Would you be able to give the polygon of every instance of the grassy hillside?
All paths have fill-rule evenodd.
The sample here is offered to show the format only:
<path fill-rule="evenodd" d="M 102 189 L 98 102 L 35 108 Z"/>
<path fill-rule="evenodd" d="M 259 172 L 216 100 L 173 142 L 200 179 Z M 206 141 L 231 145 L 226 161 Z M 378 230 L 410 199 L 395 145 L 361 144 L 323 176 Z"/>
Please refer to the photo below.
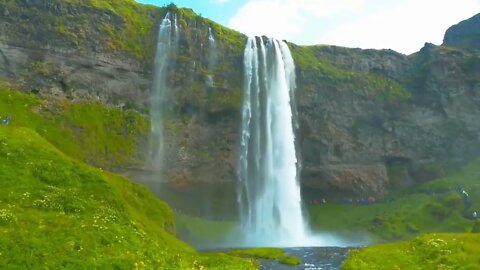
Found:
<path fill-rule="evenodd" d="M 347 270 L 366 270 L 389 269 L 407 269 L 411 270 L 430 269 L 478 269 L 480 262 L 480 234 L 432 234 L 418 237 L 412 240 L 373 246 L 359 250 L 351 251 L 348 258 L 342 265 L 342 269 Z"/>
<path fill-rule="evenodd" d="M 0 87 L 0 116 L 4 118 L 8 115 L 12 116 L 11 127 L 27 127 L 34 130 L 69 156 L 82 160 L 101 167 L 126 166 L 137 165 L 141 163 L 141 146 L 148 136 L 149 124 L 147 117 L 133 111 L 123 111 L 117 108 L 106 106 L 98 102 L 73 103 L 67 100 L 61 99 L 45 101 L 34 96 L 11 90 L 5 85 Z"/>
<path fill-rule="evenodd" d="M 158 200 L 145 188 L 135 184 L 122 177 L 90 167 L 65 155 L 31 129 L 1 125 L 0 130 L 0 181 L 2 185 L 0 192 L 0 228 L 2 232 L 0 239 L 0 268 L 17 269 L 29 269 L 40 266 L 51 268 L 152 269 L 202 269 L 206 268 L 255 269 L 255 265 L 252 261 L 233 258 L 220 254 L 201 255 L 185 244 L 174 237 L 173 213 L 166 204 Z"/>
<path fill-rule="evenodd" d="M 440 232 L 470 232 L 475 222 L 467 217 L 473 211 L 480 212 L 480 160 L 475 160 L 460 171 L 448 177 L 426 183 L 415 188 L 393 193 L 382 201 L 368 206 L 330 203 L 315 206 L 310 209 L 311 223 L 316 230 L 343 233 L 358 233 L 371 235 L 373 240 L 387 240 L 404 239 L 421 233 Z M 467 210 L 458 188 L 464 188 L 469 194 L 471 205 Z"/>
<path fill-rule="evenodd" d="M 225 245 L 232 236 L 232 232 L 237 228 L 238 224 L 233 221 L 216 221 L 199 218 L 177 213 L 175 216 L 175 222 L 177 233 L 181 239 L 191 244 L 196 247 L 202 248 L 215 247 Z"/>

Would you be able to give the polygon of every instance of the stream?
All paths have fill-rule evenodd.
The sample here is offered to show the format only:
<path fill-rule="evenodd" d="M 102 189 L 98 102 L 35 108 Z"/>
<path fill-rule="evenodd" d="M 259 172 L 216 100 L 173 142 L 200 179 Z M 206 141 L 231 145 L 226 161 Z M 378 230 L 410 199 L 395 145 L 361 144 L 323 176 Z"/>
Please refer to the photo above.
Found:
<path fill-rule="evenodd" d="M 348 251 L 355 248 L 326 247 L 297 247 L 295 248 L 285 248 L 286 254 L 298 257 L 301 260 L 302 264 L 297 266 L 290 266 L 281 264 L 277 261 L 265 260 L 262 261 L 261 269 L 264 270 L 331 270 L 339 270 L 342 263 L 346 258 Z"/>

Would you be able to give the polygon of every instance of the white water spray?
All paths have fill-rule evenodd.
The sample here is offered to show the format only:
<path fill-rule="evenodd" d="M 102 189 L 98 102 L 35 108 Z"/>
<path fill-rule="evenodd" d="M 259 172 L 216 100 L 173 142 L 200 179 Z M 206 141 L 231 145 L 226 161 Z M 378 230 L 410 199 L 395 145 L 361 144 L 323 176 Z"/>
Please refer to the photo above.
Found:
<path fill-rule="evenodd" d="M 154 72 L 151 96 L 150 112 L 151 122 L 150 149 L 149 147 L 148 165 L 155 170 L 162 170 L 164 143 L 164 135 L 163 128 L 165 113 L 167 112 L 168 102 L 167 102 L 170 92 L 167 80 L 172 71 L 172 57 L 175 55 L 178 41 L 178 29 L 176 19 L 176 15 L 172 16 L 168 11 L 159 28 L 158 38 L 154 63 Z"/>
<path fill-rule="evenodd" d="M 216 65 L 218 56 L 217 48 L 216 43 L 211 27 L 208 27 L 208 39 L 209 43 L 208 54 L 208 69 L 209 73 L 206 77 L 206 79 L 205 83 L 208 88 L 214 87 L 214 80 L 213 71 Z"/>
<path fill-rule="evenodd" d="M 213 36 L 211 27 L 208 27 L 208 37 L 210 45 L 212 48 L 216 48 L 216 46 L 214 36 Z"/>
<path fill-rule="evenodd" d="M 291 101 L 295 88 L 295 67 L 289 48 L 284 42 L 271 39 L 265 41 L 260 37 L 248 39 L 244 54 L 245 78 L 241 144 L 238 177 L 239 177 L 239 198 L 242 230 L 244 234 L 246 246 L 302 246 L 308 243 L 307 231 L 302 213 L 300 190 L 298 181 L 299 169 L 295 148 L 294 120 Z"/>

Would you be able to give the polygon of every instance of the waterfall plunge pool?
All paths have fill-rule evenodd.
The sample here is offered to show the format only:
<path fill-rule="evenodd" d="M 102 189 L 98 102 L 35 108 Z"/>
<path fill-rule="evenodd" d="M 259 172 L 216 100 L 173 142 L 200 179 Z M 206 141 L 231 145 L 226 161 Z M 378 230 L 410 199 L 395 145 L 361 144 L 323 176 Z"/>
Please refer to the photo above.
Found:
<path fill-rule="evenodd" d="M 349 250 L 358 249 L 355 247 L 295 247 L 293 248 L 284 248 L 286 255 L 295 256 L 301 260 L 301 264 L 296 266 L 286 265 L 280 263 L 280 262 L 272 260 L 262 260 L 260 269 L 265 270 L 335 270 L 339 270 L 342 263 L 346 258 Z"/>

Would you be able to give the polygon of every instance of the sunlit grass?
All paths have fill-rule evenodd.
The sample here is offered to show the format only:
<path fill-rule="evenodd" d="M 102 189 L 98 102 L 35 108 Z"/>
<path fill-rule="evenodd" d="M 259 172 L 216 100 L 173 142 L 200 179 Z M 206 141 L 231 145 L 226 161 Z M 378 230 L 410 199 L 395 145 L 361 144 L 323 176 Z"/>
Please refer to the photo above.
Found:
<path fill-rule="evenodd" d="M 154 269 L 200 269 L 204 268 L 221 269 L 226 266 L 230 269 L 256 269 L 256 262 L 219 254 L 199 254 L 186 244 L 176 239 L 174 233 L 173 213 L 167 205 L 159 200 L 144 187 L 136 184 L 123 177 L 93 168 L 65 155 L 31 129 L 11 126 L 0 126 L 0 181 L 2 185 L 0 192 L 0 269 L 31 269 L 40 265 L 47 268 L 84 268 L 133 269 L 137 268 Z"/>
<path fill-rule="evenodd" d="M 412 240 L 373 246 L 359 250 L 350 251 L 348 259 L 342 264 L 342 269 L 347 270 L 364 270 L 387 269 L 407 269 L 411 270 L 424 269 L 479 269 L 480 261 L 480 234 L 429 234 L 417 237 Z"/>
<path fill-rule="evenodd" d="M 12 119 L 10 126 L 17 127 L 27 127 L 34 130 L 69 156 L 103 167 L 128 166 L 141 164 L 141 142 L 148 136 L 149 124 L 147 117 L 133 111 L 123 111 L 117 108 L 104 105 L 99 102 L 88 102 L 74 103 L 64 99 L 52 99 L 48 101 L 42 100 L 35 96 L 11 90 L 5 85 L 0 87 L 0 116 L 10 115 Z"/>

